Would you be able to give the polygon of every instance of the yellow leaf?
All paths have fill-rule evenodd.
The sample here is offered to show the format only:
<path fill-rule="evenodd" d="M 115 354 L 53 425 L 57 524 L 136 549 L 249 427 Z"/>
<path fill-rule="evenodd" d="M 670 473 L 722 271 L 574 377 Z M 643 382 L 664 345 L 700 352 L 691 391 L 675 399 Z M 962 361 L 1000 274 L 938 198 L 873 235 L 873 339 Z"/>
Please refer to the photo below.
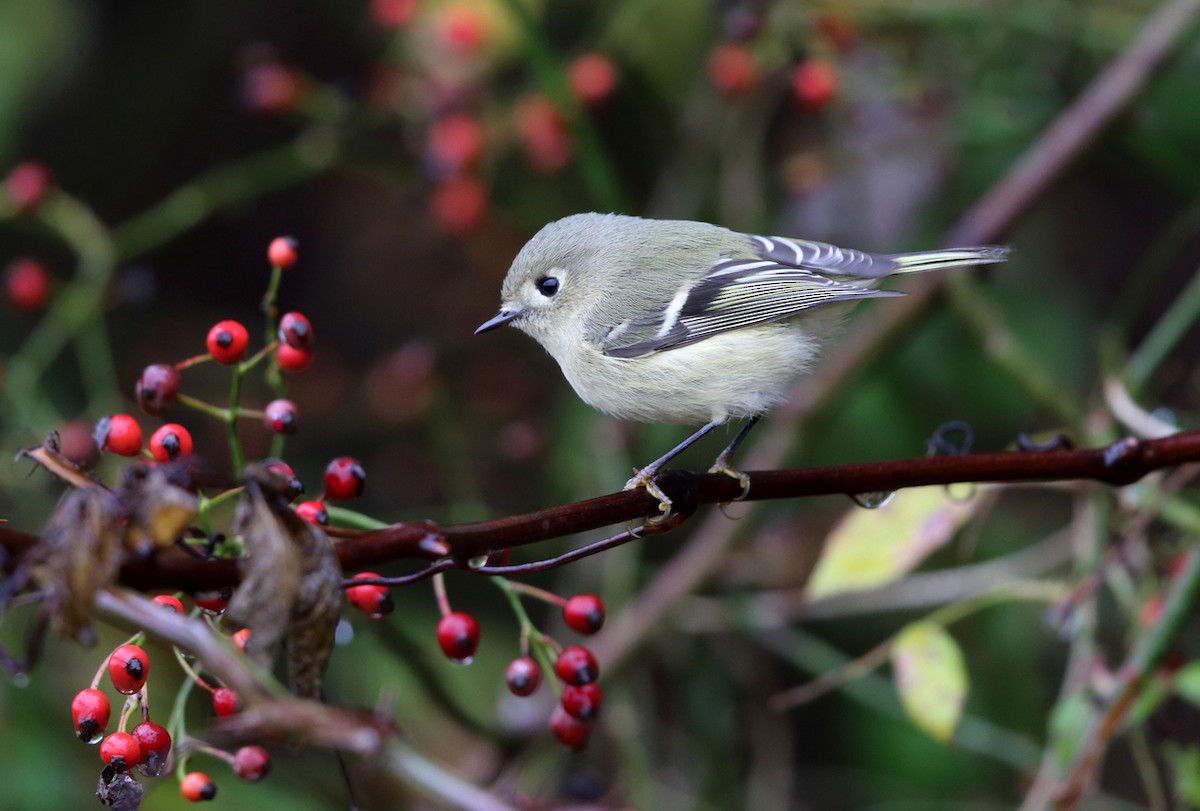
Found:
<path fill-rule="evenodd" d="M 968 679 L 961 651 L 957 644 L 941 625 L 932 622 L 918 621 L 905 627 L 898 636 L 891 650 L 892 663 L 898 692 L 905 711 L 915 725 L 940 742 L 947 743 L 952 737 L 960 718 L 968 687 Z"/>
<path fill-rule="evenodd" d="M 965 502 L 951 500 L 940 485 L 900 490 L 885 506 L 875 509 L 852 508 L 831 531 L 820 559 L 807 586 L 808 600 L 814 600 L 839 592 L 864 590 L 879 587 L 899 578 L 915 567 L 930 553 L 946 543 L 971 516 L 980 500 L 977 496 Z"/>

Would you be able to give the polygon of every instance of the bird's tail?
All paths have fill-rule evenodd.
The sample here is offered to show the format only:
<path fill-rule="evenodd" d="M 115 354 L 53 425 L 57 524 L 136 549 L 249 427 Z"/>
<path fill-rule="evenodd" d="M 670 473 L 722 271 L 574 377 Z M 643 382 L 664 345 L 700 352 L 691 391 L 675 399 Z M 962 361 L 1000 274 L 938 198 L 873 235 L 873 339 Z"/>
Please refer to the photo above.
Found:
<path fill-rule="evenodd" d="M 893 273 L 916 273 L 950 267 L 999 263 L 1006 261 L 1009 251 L 1008 246 L 984 246 L 980 247 L 959 248 L 887 255 L 898 266 Z"/>

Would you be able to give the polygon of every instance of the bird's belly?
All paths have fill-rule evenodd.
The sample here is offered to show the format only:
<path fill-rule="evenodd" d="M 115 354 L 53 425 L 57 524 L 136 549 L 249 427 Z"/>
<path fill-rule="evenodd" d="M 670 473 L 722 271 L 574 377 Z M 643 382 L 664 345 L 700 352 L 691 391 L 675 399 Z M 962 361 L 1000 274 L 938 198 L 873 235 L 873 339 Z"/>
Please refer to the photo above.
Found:
<path fill-rule="evenodd" d="M 734 419 L 762 414 L 785 399 L 795 379 L 809 368 L 816 350 L 814 343 L 797 324 L 784 322 L 723 333 L 680 348 L 629 359 L 611 358 L 590 347 L 570 361 L 559 359 L 565 375 L 579 396 L 589 405 L 620 419 L 648 422 L 695 424 L 716 420 Z"/>

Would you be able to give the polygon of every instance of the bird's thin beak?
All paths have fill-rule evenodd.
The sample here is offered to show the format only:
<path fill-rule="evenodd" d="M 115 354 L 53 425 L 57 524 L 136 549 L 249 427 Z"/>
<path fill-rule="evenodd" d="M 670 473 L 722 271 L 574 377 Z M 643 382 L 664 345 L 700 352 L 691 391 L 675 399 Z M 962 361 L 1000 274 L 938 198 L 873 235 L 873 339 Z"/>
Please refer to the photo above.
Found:
<path fill-rule="evenodd" d="M 522 314 L 522 310 L 502 308 L 497 314 L 483 323 L 475 330 L 474 334 L 479 334 L 497 328 L 510 322 Z"/>

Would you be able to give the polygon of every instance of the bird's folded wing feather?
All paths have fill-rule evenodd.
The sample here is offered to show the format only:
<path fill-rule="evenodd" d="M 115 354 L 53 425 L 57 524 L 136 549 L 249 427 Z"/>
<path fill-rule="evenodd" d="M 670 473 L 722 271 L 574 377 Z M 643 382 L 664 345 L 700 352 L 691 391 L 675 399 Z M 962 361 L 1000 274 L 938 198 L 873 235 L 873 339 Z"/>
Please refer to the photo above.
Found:
<path fill-rule="evenodd" d="M 600 340 L 601 350 L 610 357 L 631 358 L 685 346 L 723 332 L 784 319 L 820 305 L 903 294 L 848 282 L 847 277 L 866 280 L 895 271 L 896 264 L 887 258 L 817 243 L 759 237 L 752 238 L 764 259 L 724 259 L 699 279 L 682 286 L 671 300 L 613 326 Z"/>

